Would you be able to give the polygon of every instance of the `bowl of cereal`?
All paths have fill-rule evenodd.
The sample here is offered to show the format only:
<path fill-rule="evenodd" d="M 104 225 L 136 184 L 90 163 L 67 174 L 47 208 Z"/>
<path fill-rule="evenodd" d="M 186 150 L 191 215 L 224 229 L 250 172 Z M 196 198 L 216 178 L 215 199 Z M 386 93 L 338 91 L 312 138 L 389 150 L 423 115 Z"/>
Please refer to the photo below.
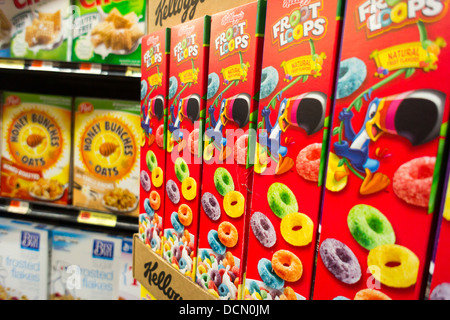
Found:
<path fill-rule="evenodd" d="M 28 190 L 29 195 L 36 200 L 47 201 L 53 202 L 54 201 L 60 200 L 63 196 L 68 186 L 68 184 L 63 185 L 58 181 L 54 179 L 46 179 L 42 178 L 33 182 L 30 186 Z"/>
<path fill-rule="evenodd" d="M 116 213 L 129 213 L 133 211 L 137 208 L 139 201 L 138 197 L 132 193 L 128 189 L 116 188 L 104 194 L 102 201 L 103 206 L 110 211 Z"/>

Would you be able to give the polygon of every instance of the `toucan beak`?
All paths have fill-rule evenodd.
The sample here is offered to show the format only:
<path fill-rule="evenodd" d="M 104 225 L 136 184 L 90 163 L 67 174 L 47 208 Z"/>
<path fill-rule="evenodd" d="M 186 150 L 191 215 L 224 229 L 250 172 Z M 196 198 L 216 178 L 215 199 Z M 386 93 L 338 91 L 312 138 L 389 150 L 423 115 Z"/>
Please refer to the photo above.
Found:
<path fill-rule="evenodd" d="M 380 124 L 380 122 L 383 106 L 384 108 L 384 100 L 381 100 L 375 115 L 371 120 L 367 121 L 366 126 L 366 131 L 371 140 L 375 142 L 382 136 L 385 132 Z"/>

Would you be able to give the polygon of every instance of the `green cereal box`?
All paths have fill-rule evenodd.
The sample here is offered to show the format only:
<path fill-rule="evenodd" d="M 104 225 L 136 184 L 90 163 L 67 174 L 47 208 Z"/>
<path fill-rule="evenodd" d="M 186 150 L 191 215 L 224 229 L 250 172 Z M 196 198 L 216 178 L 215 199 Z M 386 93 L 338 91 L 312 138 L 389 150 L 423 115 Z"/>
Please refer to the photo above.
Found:
<path fill-rule="evenodd" d="M 9 18 L 12 28 L 10 32 L 10 51 L 11 57 L 28 59 L 45 60 L 68 61 L 70 56 L 70 35 L 68 22 L 70 15 L 70 0 L 33 0 L 35 1 L 14 0 L 12 5 L 6 7 L 8 11 L 4 16 Z"/>
<path fill-rule="evenodd" d="M 77 62 L 87 62 L 102 63 L 118 65 L 140 65 L 141 39 L 144 35 L 146 30 L 145 18 L 146 4 L 143 0 L 116 1 L 104 0 L 75 0 L 74 17 L 72 52 L 72 61 Z"/>

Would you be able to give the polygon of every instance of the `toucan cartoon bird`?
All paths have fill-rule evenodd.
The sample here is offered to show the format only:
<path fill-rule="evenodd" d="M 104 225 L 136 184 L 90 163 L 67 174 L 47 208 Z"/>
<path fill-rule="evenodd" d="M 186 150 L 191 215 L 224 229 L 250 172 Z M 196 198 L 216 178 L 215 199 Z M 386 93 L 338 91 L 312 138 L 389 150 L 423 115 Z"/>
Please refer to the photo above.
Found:
<path fill-rule="evenodd" d="M 403 137 L 409 140 L 413 146 L 422 145 L 438 137 L 441 127 L 446 97 L 443 93 L 435 90 L 421 89 L 402 93 L 383 98 L 375 98 L 370 103 L 364 121 L 363 125 L 358 133 L 355 133 L 351 121 L 354 114 L 350 111 L 344 110 L 339 113 L 339 118 L 344 124 L 344 132 L 346 141 L 338 142 L 334 143 L 334 151 L 338 156 L 347 158 L 353 167 L 360 172 L 367 172 L 374 173 L 379 169 L 380 161 L 370 158 L 369 153 L 370 142 L 375 142 L 384 134 L 391 134 Z"/>
<path fill-rule="evenodd" d="M 285 158 L 287 152 L 287 148 L 281 144 L 281 134 L 287 130 L 291 125 L 305 130 L 308 135 L 312 135 L 322 129 L 324 125 L 327 95 L 318 91 L 314 91 L 290 98 L 286 98 L 282 100 L 280 106 L 276 122 L 272 126 L 270 119 L 271 109 L 267 106 L 260 112 L 265 120 L 267 131 L 260 134 L 259 139 L 261 145 L 268 147 L 272 155 L 278 155 Z"/>
<path fill-rule="evenodd" d="M 226 126 L 229 121 L 236 123 L 240 129 L 244 127 L 249 123 L 251 98 L 249 94 L 242 93 L 222 100 L 218 119 L 216 119 L 214 115 L 215 111 L 214 105 L 209 107 L 208 111 L 210 115 L 211 127 L 206 130 L 206 135 L 213 140 L 218 147 L 221 145 L 226 147 L 227 141 L 223 134 L 223 127 Z"/>
<path fill-rule="evenodd" d="M 153 130 L 150 126 L 150 121 L 154 116 L 159 120 L 163 119 L 164 113 L 164 98 L 161 94 L 152 99 L 148 99 L 148 102 L 142 105 L 142 114 L 141 125 L 147 135 L 151 135 Z"/>
<path fill-rule="evenodd" d="M 183 134 L 180 130 L 181 122 L 186 118 L 190 119 L 193 124 L 199 119 L 200 115 L 200 96 L 197 94 L 193 94 L 185 98 L 179 100 L 177 112 L 175 115 L 175 106 L 171 105 L 170 109 L 171 115 L 171 122 L 169 125 L 169 130 L 172 134 L 172 138 L 175 142 L 183 139 Z"/>

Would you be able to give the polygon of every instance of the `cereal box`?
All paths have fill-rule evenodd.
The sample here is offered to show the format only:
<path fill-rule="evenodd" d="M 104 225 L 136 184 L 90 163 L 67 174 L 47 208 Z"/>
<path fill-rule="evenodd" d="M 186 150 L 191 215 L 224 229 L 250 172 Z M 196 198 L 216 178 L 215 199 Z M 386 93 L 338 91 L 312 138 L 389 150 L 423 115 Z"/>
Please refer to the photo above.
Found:
<path fill-rule="evenodd" d="M 74 150 L 74 170 L 73 205 L 90 210 L 137 216 L 139 215 L 140 161 L 141 130 L 140 125 L 140 102 L 84 98 L 80 97 L 75 99 Z"/>
<path fill-rule="evenodd" d="M 442 149 L 446 139 L 446 125 L 448 121 L 448 93 L 447 75 L 450 69 L 450 49 L 446 45 L 450 38 L 448 9 L 450 1 L 400 1 L 396 0 L 376 1 L 348 0 L 346 8 L 342 49 L 335 98 L 334 116 L 330 128 L 332 135 L 330 143 L 314 292 L 314 299 L 374 299 L 417 300 L 423 291 L 424 275 L 428 268 L 434 221 L 438 218 L 436 196 L 441 174 Z"/>
<path fill-rule="evenodd" d="M 197 274 L 197 283 L 221 299 L 228 300 L 239 300 L 244 277 L 249 210 L 251 199 L 252 182 L 251 145 L 255 144 L 254 131 L 257 117 L 258 103 L 256 97 L 259 89 L 266 3 L 265 1 L 257 1 L 212 15 L 210 58 L 208 82 L 205 139 L 203 157 L 204 161 L 201 203 L 201 225 L 199 237 L 199 248 Z"/>
<path fill-rule="evenodd" d="M 119 279 L 118 300 L 140 300 L 141 290 L 141 286 L 137 280 L 133 276 L 133 238 L 129 237 L 121 237 L 121 254 L 119 258 L 121 264 L 120 267 Z"/>
<path fill-rule="evenodd" d="M 141 181 L 140 196 L 141 202 L 139 223 L 141 239 L 155 251 L 161 254 L 163 220 L 165 209 L 165 196 L 164 181 L 166 168 L 167 112 L 168 82 L 170 42 L 170 29 L 165 29 L 145 36 L 142 42 L 141 83 L 141 127 L 143 131 L 143 143 L 141 147 L 141 170 L 140 177 Z"/>
<path fill-rule="evenodd" d="M 10 49 L 11 35 L 13 26 L 11 20 L 13 13 L 15 9 L 14 3 L 10 1 L 2 0 L 0 3 L 0 57 L 10 57 Z"/>
<path fill-rule="evenodd" d="M 244 299 L 310 299 L 322 192 L 324 180 L 323 169 L 327 152 L 328 126 L 334 89 L 335 67 L 339 42 L 341 1 L 268 1 L 260 97 L 254 181 L 249 234 L 249 251 L 258 253 L 248 255 Z"/>
<path fill-rule="evenodd" d="M 71 147 L 72 99 L 68 97 L 11 92 L 4 92 L 3 97 L 2 133 L 1 192 L 1 196 L 32 201 L 41 201 L 58 204 L 70 204 L 69 186 L 70 178 Z"/>
<path fill-rule="evenodd" d="M 189 278 L 195 281 L 195 265 L 197 254 L 197 246 L 199 222 L 200 202 L 202 183 L 202 159 L 205 103 L 209 49 L 210 16 L 206 16 L 184 24 L 178 25 L 171 29 L 171 39 L 169 85 L 169 107 L 167 139 L 167 149 L 165 187 L 165 204 L 163 257 Z"/>
<path fill-rule="evenodd" d="M 45 60 L 70 61 L 71 30 L 70 19 L 70 0 L 29 0 L 27 1 L 9 1 L 13 3 L 10 9 L 12 11 L 9 17 L 12 24 L 11 43 L 11 57 L 18 58 Z"/>
<path fill-rule="evenodd" d="M 119 275 L 121 271 L 121 263 L 120 259 L 122 242 L 120 237 L 110 236 L 102 233 L 60 227 L 52 229 L 51 279 L 50 284 L 50 300 L 117 300 L 119 296 Z"/>
<path fill-rule="evenodd" d="M 146 18 L 146 1 L 140 0 L 134 0 L 128 1 L 121 0 L 117 1 L 101 0 L 76 0 L 74 2 L 76 13 L 73 30 L 72 61 L 103 63 L 121 65 L 140 65 L 141 59 L 141 40 L 146 31 L 145 16 Z"/>
<path fill-rule="evenodd" d="M 47 300 L 49 294 L 48 290 L 49 272 L 50 235 L 49 228 L 31 223 L 0 218 L 0 300 Z"/>
<path fill-rule="evenodd" d="M 430 300 L 450 300 L 450 276 L 449 272 L 450 268 L 450 260 L 448 256 L 450 245 L 450 197 L 449 178 L 449 174 L 447 171 L 447 180 L 446 187 L 442 201 L 441 214 L 438 226 L 432 263 L 430 266 L 430 270 L 431 282 L 426 297 Z"/>

